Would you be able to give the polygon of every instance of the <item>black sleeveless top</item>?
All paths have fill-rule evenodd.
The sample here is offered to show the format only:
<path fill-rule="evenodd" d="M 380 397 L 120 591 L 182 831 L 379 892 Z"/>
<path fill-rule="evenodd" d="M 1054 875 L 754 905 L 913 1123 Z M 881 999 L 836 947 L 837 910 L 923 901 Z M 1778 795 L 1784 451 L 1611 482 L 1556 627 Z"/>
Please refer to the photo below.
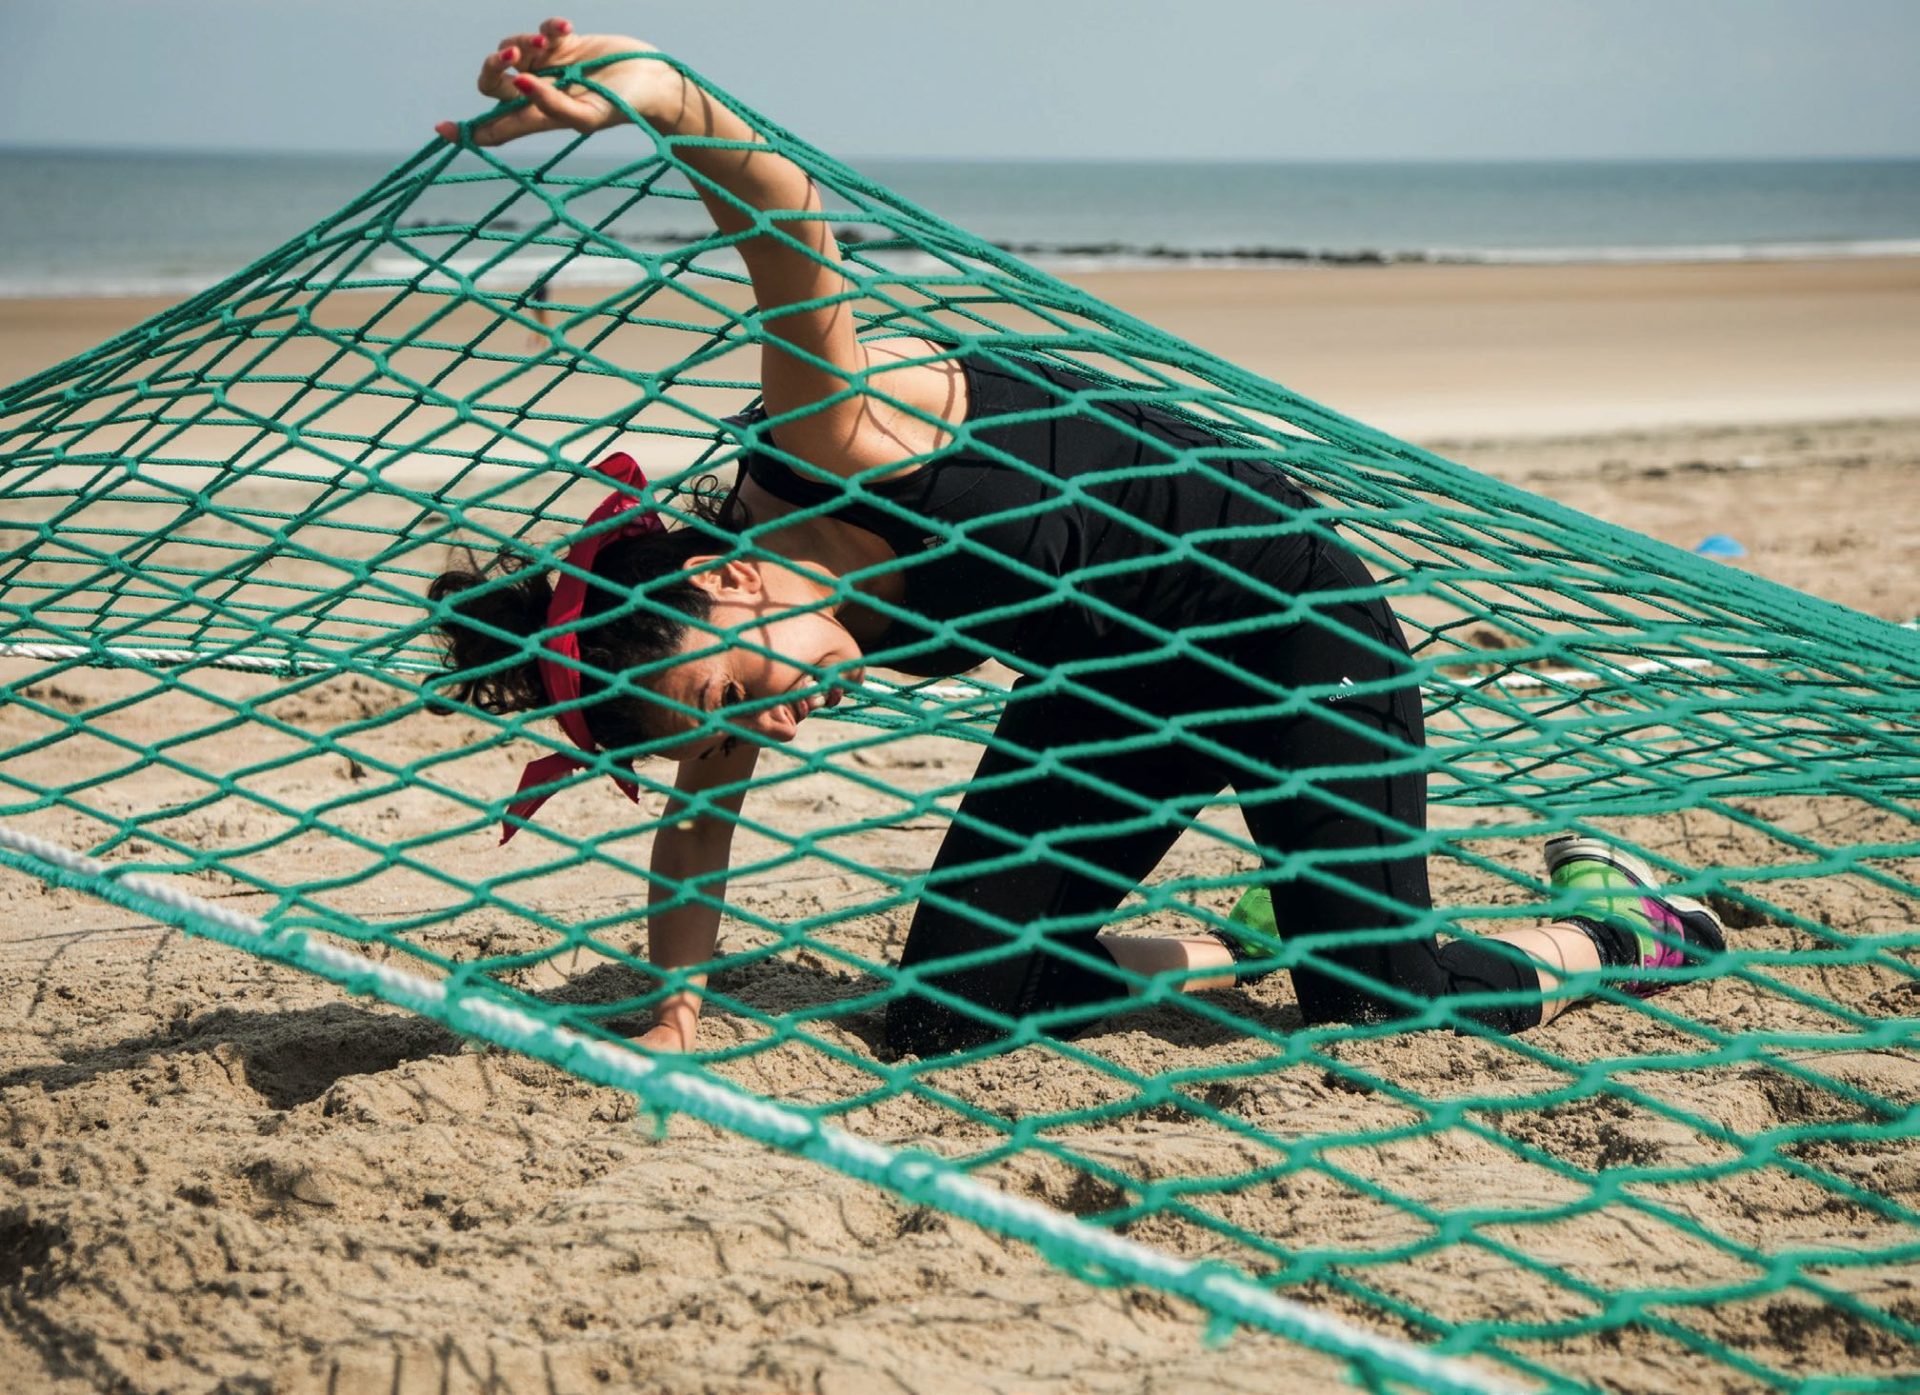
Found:
<path fill-rule="evenodd" d="M 996 359 L 962 356 L 970 407 L 951 444 L 931 461 L 893 480 L 854 484 L 750 447 L 741 454 L 742 471 L 770 494 L 798 508 L 815 510 L 879 536 L 897 556 L 905 595 L 888 630 L 865 647 L 869 663 L 919 677 L 950 676 L 994 657 L 1018 670 L 1036 673 L 1073 660 L 1151 657 L 1167 649 L 1166 633 L 1270 612 L 1274 603 L 1243 583 L 1250 576 L 1287 595 L 1299 591 L 1312 564 L 1313 534 L 1287 524 L 1313 503 L 1271 463 L 1204 430 L 1054 365 L 1008 356 Z M 729 420 L 749 436 L 766 415 L 758 408 Z M 1179 556 L 1183 538 L 1199 556 Z"/>

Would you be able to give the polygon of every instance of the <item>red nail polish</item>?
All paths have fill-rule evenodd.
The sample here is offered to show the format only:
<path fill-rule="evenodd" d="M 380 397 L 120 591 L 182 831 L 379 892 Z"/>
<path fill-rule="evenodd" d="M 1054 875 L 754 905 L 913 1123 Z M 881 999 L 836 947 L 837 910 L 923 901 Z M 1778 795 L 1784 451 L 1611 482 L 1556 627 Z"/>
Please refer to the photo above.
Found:
<path fill-rule="evenodd" d="M 517 50 L 511 47 L 500 49 L 496 56 L 497 60 L 504 64 L 513 64 L 518 58 Z"/>
<path fill-rule="evenodd" d="M 545 37 L 541 35 L 534 35 L 530 41 L 532 47 L 537 48 L 543 48 L 546 43 Z"/>
<path fill-rule="evenodd" d="M 530 76 L 522 74 L 517 76 L 513 80 L 513 84 L 521 93 L 531 93 L 536 86 L 535 79 Z"/>

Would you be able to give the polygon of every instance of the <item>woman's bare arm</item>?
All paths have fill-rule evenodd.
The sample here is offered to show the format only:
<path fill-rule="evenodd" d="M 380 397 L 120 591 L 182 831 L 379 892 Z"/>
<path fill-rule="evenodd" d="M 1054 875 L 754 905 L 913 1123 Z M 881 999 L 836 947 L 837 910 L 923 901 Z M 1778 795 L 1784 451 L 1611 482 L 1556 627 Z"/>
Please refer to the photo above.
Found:
<path fill-rule="evenodd" d="M 655 835 L 650 865 L 648 936 L 648 962 L 662 970 L 682 969 L 710 961 L 716 949 L 734 828 L 758 755 L 758 747 L 742 741 L 729 751 L 681 762 L 666 816 L 668 821 Z M 694 1046 L 705 976 L 694 976 L 689 988 L 669 996 L 655 1009 L 655 1026 L 641 1038 L 641 1044 L 655 1049 L 686 1050 Z M 687 796 L 726 786 L 739 787 L 713 801 L 723 813 L 693 814 Z M 703 898 L 661 910 L 655 908 L 675 898 L 688 884 L 696 888 Z"/>
<path fill-rule="evenodd" d="M 857 338 L 842 257 L 812 180 L 793 162 L 769 147 L 737 113 L 670 65 L 644 56 L 596 68 L 590 75 L 667 138 L 715 139 L 757 149 L 719 148 L 680 142 L 674 152 L 695 174 L 700 195 L 719 231 L 732 234 L 760 231 L 736 244 L 748 268 L 767 335 L 762 355 L 762 386 L 768 412 L 783 421 L 777 433 L 782 449 L 838 474 L 879 470 L 940 446 L 945 434 L 936 423 L 965 411 L 952 365 L 899 364 L 900 348 L 876 356 Z M 509 36 L 483 65 L 478 84 L 482 93 L 505 101 L 525 95 L 529 104 L 480 126 L 471 136 L 478 145 L 496 145 L 535 131 L 567 128 L 589 133 L 626 120 L 607 97 L 514 70 L 557 66 L 626 54 L 651 54 L 651 46 L 629 37 L 576 35 L 565 20 L 549 20 L 539 32 Z M 441 134 L 457 139 L 458 128 L 443 122 Z M 868 395 L 871 388 L 911 409 Z"/>

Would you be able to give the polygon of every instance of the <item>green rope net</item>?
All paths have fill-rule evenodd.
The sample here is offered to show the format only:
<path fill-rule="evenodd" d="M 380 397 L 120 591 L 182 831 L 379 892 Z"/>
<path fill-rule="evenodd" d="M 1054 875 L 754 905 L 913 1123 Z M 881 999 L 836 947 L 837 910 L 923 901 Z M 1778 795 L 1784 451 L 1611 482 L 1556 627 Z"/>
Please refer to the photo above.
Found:
<path fill-rule="evenodd" d="M 725 918 L 697 1056 L 659 1066 L 625 1043 L 691 972 L 655 976 L 641 957 L 647 865 L 674 768 L 640 760 L 638 806 L 608 796 L 606 757 L 574 776 L 504 851 L 496 833 L 526 757 L 571 748 L 547 714 L 430 713 L 443 663 L 424 590 L 455 544 L 515 548 L 551 567 L 605 488 L 590 466 L 616 445 L 638 457 L 678 526 L 707 529 L 693 503 L 754 439 L 724 420 L 754 400 L 761 329 L 734 243 L 707 224 L 675 140 L 628 130 L 535 162 L 435 142 L 348 206 L 227 281 L 0 396 L 1 859 L 434 1017 L 1022 1237 L 1093 1281 L 1159 1283 L 1229 1323 L 1263 1324 L 1337 1355 L 1365 1387 L 1577 1389 L 1681 1370 L 1697 1388 L 1894 1391 L 1920 1378 L 1915 1047 L 1920 663 L 1913 634 L 1610 527 L 1376 433 L 1117 312 L 901 200 L 735 103 L 822 191 L 821 213 L 758 215 L 750 237 L 801 217 L 830 218 L 845 251 L 843 302 L 869 335 L 921 335 L 1002 364 L 1049 363 L 1208 427 L 1226 450 L 1281 461 L 1316 507 L 1280 525 L 1341 538 L 1366 560 L 1410 637 L 1427 705 L 1433 829 L 1398 833 L 1432 860 L 1440 905 L 1418 927 L 1450 936 L 1531 925 L 1556 909 L 1536 867 L 1542 837 L 1575 830 L 1631 847 L 1727 921 L 1731 949 L 1643 1001 L 1600 974 L 1568 983 L 1610 1030 L 1496 1037 L 1447 1000 L 1385 1025 L 1303 1027 L 1285 980 L 1189 996 L 1174 975 L 1113 975 L 1114 1026 L 1066 1041 L 1043 1013 L 979 1050 L 922 1061 L 877 1049 L 886 1004 L 937 990 L 893 966 L 923 875 L 1006 693 L 1002 669 L 928 683 L 875 677 L 791 746 L 768 752 L 741 814 L 730 880 L 655 887 L 656 904 L 717 904 Z M 1330 859 L 1267 859 L 1223 794 L 1108 926 L 1166 934 L 1215 927 L 1248 884 L 1341 875 Z M 1043 926 L 1006 926 L 1007 953 L 1056 952 Z M 1311 603 L 1276 593 L 1270 624 L 1321 623 Z M 1325 946 L 1309 933 L 1274 944 L 1288 967 Z M 1065 1229 L 992 1200 L 1041 1198 Z M 1139 468 L 1207 470 L 1207 459 L 1168 456 Z M 1166 560 L 1194 557 L 1195 539 L 1167 536 Z M 761 555 L 754 532 L 715 545 Z M 1040 842 L 1009 859 L 1072 856 Z M 641 688 L 650 672 L 591 676 Z M 1788 1328 L 1833 1340 L 1766 1342 Z"/>

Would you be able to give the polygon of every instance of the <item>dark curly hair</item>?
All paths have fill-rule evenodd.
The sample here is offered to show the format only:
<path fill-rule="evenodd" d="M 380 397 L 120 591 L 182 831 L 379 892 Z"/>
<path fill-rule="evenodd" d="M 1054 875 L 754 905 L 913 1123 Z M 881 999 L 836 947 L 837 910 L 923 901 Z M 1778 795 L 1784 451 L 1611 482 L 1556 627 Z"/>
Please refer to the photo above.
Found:
<path fill-rule="evenodd" d="M 486 562 L 469 549 L 428 586 L 429 601 L 451 601 L 449 617 L 437 628 L 446 650 L 449 673 L 434 682 L 455 702 L 498 714 L 548 707 L 551 701 L 538 670 L 539 646 L 505 636 L 527 637 L 543 631 L 554 588 L 545 566 L 509 546 Z M 725 505 L 699 511 L 712 528 L 688 527 L 609 540 L 597 554 L 578 633 L 582 665 L 616 674 L 658 663 L 679 650 L 690 623 L 708 619 L 709 595 L 686 578 L 685 565 L 692 558 L 726 551 L 727 542 L 712 529 L 730 532 Z M 605 685 L 583 671 L 582 695 L 590 701 L 580 710 L 597 744 L 611 752 L 631 748 L 660 738 L 663 709 L 618 692 L 593 699 Z M 676 574 L 681 578 L 646 587 L 646 604 L 625 605 L 641 587 Z M 487 585 L 509 575 L 511 583 Z"/>

